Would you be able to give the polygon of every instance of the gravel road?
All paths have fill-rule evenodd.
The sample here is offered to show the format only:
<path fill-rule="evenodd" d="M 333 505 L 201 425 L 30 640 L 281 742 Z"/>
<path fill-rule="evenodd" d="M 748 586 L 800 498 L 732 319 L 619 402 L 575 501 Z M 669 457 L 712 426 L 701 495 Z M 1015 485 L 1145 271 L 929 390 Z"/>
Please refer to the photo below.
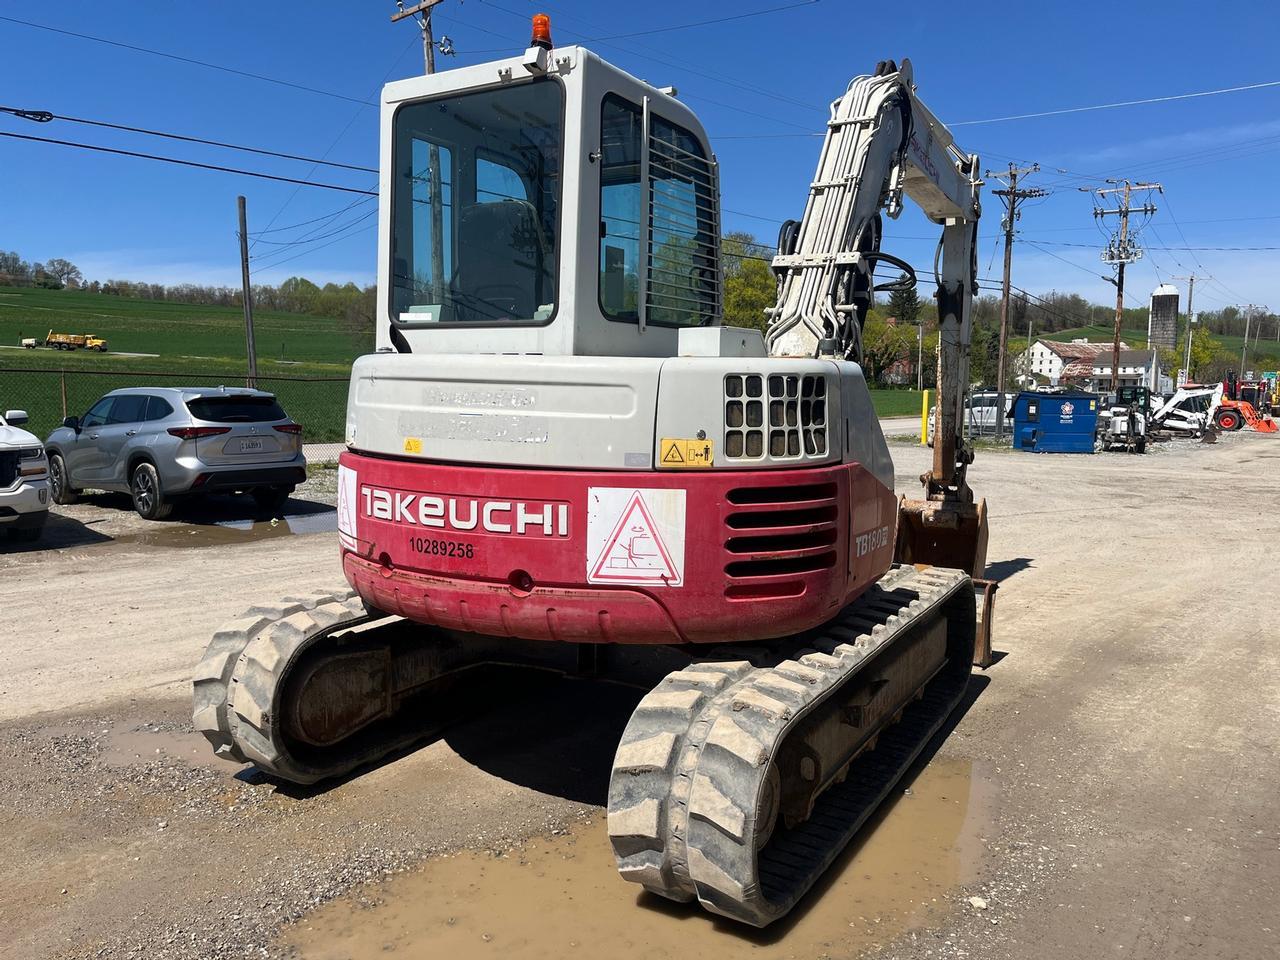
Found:
<path fill-rule="evenodd" d="M 627 942 L 676 928 L 719 935 L 693 951 L 709 955 L 951 957 L 1271 958 L 1280 953 L 1280 817 L 1277 813 L 1280 675 L 1272 572 L 1261 564 L 1280 537 L 1280 439 L 1239 433 L 1212 445 L 1161 445 L 1148 455 L 1046 456 L 981 451 L 970 478 L 991 506 L 990 575 L 1002 581 L 994 629 L 1002 658 L 975 683 L 975 699 L 933 758 L 945 788 L 921 775 L 874 829 L 883 837 L 905 837 L 938 822 L 938 804 L 962 803 L 935 849 L 924 845 L 897 869 L 867 842 L 840 869 L 875 882 L 881 902 L 834 883 L 821 909 L 809 901 L 795 923 L 765 938 L 714 925 L 699 913 L 634 903 L 634 929 L 598 924 L 582 955 L 627 955 Z M 537 844 L 596 843 L 611 748 L 638 694 L 584 682 L 540 679 L 505 691 L 490 712 L 462 721 L 441 739 L 325 790 L 285 789 L 211 757 L 189 726 L 186 679 L 212 630 L 253 602 L 333 582 L 337 575 L 329 480 L 318 476 L 273 527 L 231 501 L 206 515 L 144 526 L 108 497 L 60 510 L 47 549 L 0 552 L 0 605 L 11 628 L 0 644 L 0 890 L 5 958 L 367 956 L 361 947 L 330 947 L 342 933 L 382 954 L 433 957 L 430 927 L 413 939 L 402 899 L 457 858 L 493 854 L 531 863 L 514 895 L 547 897 L 552 874 L 538 866 Z M 577 896 L 580 910 L 633 889 L 595 868 L 586 884 L 550 896 Z M 895 443 L 899 491 L 913 493 L 929 451 Z M 536 945 L 493 942 L 475 936 L 474 956 L 553 956 Z M 484 897 L 484 862 L 459 874 Z M 911 909 L 883 906 L 896 890 Z"/>

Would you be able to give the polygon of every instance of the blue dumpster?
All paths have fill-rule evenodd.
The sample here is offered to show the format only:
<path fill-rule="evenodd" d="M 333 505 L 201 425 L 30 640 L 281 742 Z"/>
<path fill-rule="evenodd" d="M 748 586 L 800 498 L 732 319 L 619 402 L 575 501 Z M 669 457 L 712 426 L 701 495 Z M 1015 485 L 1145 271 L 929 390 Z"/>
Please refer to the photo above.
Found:
<path fill-rule="evenodd" d="M 1093 453 L 1098 413 L 1098 396 L 1084 392 L 1072 392 L 1048 393 L 1024 391 L 1015 398 L 1012 413 L 1014 420 L 1013 444 L 1015 449 L 1049 453 Z"/>

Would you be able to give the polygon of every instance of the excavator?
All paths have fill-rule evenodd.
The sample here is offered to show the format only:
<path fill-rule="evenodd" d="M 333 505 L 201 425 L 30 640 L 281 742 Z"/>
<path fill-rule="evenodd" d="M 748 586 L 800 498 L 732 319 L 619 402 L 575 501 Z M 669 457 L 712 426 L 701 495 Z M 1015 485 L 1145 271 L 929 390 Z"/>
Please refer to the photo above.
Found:
<path fill-rule="evenodd" d="M 720 169 L 700 121 L 672 90 L 643 83 L 581 46 L 553 47 L 548 18 L 536 16 L 531 46 L 509 58 L 387 84 L 381 99 L 377 351 L 354 362 L 338 481 L 338 536 L 345 586 L 263 604 L 216 632 L 194 674 L 194 723 L 220 756 L 299 785 L 347 775 L 433 734 L 451 690 L 483 666 L 549 669 L 573 676 L 644 678 L 645 692 L 620 737 L 608 784 L 607 829 L 620 876 L 656 894 L 761 928 L 788 914 L 909 769 L 964 698 L 974 664 L 989 660 L 994 584 L 983 581 L 988 521 L 965 478 L 973 454 L 960 433 L 968 365 L 981 169 L 917 96 L 911 63 L 884 61 L 835 98 L 802 218 L 786 225 L 773 265 L 779 289 L 766 332 L 722 325 Z M 934 270 L 940 330 L 934 457 L 918 498 L 895 498 L 893 464 L 859 363 L 862 326 L 877 290 L 876 266 L 915 272 L 881 247 L 884 218 L 895 218 L 909 199 L 941 228 Z"/>

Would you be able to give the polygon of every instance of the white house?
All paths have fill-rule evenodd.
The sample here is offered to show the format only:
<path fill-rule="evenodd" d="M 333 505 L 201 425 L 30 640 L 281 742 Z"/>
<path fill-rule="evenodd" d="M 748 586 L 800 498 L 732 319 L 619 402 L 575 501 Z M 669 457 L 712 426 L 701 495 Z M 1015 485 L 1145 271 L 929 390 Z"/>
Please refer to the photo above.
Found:
<path fill-rule="evenodd" d="M 1113 344 L 1093 342 L 1083 339 L 1064 342 L 1040 339 L 1033 344 L 1030 353 L 1030 375 L 1019 378 L 1026 382 L 1071 385 L 1095 392 L 1110 391 Z M 1173 388 L 1170 379 L 1160 368 L 1158 353 L 1153 350 L 1132 350 L 1122 341 L 1119 368 L 1119 382 L 1120 386 L 1145 385 L 1156 392 L 1167 392 Z"/>
<path fill-rule="evenodd" d="M 1119 373 L 1118 382 L 1120 386 L 1146 386 L 1154 392 L 1167 392 L 1172 390 L 1171 378 L 1161 370 L 1158 353 L 1155 349 L 1139 350 L 1121 349 L 1119 357 Z M 1112 350 L 1108 348 L 1093 359 L 1090 382 L 1086 388 L 1100 393 L 1110 390 L 1112 374 Z"/>
<path fill-rule="evenodd" d="M 1067 374 L 1068 366 L 1079 361 L 1089 361 L 1103 351 L 1111 351 L 1112 344 L 1092 343 L 1085 338 L 1066 342 L 1038 339 L 1032 346 L 1030 353 L 1030 373 L 1037 382 L 1056 384 L 1062 381 Z M 1088 374 L 1091 369 L 1087 366 L 1077 369 L 1077 374 Z M 1127 344 L 1121 343 L 1122 350 L 1127 348 Z"/>

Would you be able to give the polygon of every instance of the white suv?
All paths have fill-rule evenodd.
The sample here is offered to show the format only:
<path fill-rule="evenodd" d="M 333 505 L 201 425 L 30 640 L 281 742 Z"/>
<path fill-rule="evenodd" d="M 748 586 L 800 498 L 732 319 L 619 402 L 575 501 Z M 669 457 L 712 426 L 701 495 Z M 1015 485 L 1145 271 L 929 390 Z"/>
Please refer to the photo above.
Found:
<path fill-rule="evenodd" d="M 21 541 L 32 542 L 39 539 L 47 518 L 49 501 L 47 461 L 43 445 L 34 435 L 18 428 L 28 420 L 25 410 L 8 410 L 0 419 L 0 530 Z"/>

